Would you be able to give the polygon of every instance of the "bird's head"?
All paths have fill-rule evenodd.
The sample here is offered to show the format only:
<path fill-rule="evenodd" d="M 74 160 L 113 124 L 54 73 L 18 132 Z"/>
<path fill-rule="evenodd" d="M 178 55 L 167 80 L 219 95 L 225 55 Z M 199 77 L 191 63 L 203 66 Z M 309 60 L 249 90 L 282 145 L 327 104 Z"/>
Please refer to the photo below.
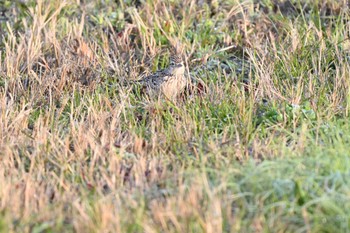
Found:
<path fill-rule="evenodd" d="M 179 55 L 172 55 L 170 58 L 170 63 L 169 67 L 172 69 L 174 74 L 176 75 L 180 75 L 184 74 L 185 70 L 185 68 L 183 60 L 181 56 Z"/>

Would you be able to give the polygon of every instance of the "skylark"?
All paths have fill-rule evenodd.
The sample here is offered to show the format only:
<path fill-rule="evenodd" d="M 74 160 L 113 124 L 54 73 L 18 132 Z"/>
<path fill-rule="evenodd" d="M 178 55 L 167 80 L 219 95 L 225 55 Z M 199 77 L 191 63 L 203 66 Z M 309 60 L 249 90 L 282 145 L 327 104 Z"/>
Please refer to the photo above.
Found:
<path fill-rule="evenodd" d="M 180 55 L 172 55 L 170 58 L 170 63 L 168 68 L 158 71 L 146 77 L 139 81 L 144 87 L 149 95 L 158 97 L 161 95 L 165 96 L 168 100 L 174 100 L 185 88 L 187 84 L 187 80 L 185 76 L 185 68 L 184 63 Z"/>

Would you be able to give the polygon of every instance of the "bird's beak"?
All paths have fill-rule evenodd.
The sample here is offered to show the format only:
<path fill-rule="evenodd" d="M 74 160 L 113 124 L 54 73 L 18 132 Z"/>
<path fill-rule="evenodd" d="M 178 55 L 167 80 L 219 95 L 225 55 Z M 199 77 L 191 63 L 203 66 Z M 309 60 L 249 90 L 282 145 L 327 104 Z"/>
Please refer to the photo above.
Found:
<path fill-rule="evenodd" d="M 184 66 L 183 63 L 179 63 L 181 64 L 177 64 L 176 67 L 180 67 Z"/>

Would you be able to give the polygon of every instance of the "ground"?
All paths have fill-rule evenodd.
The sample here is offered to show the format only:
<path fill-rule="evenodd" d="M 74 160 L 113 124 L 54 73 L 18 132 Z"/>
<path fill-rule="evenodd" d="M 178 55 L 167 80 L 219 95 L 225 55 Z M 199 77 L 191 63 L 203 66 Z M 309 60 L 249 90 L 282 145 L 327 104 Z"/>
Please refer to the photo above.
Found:
<path fill-rule="evenodd" d="M 318 0 L 254 0 L 116 1 L 48 0 L 6 1 L 0 3 L 0 232 L 348 232 L 350 228 L 350 143 L 349 9 L 346 1 Z M 148 99 L 134 80 L 168 66 L 171 50 L 180 50 L 187 66 L 186 74 L 191 83 L 184 93 L 174 101 Z"/>

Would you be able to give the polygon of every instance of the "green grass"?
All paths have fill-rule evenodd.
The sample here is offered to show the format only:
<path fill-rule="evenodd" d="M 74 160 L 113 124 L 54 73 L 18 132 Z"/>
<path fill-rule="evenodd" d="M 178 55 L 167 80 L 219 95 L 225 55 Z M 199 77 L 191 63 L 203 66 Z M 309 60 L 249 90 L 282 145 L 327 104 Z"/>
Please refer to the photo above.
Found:
<path fill-rule="evenodd" d="M 5 1 L 0 6 L 5 12 L 6 19 L 0 19 L 0 232 L 349 232 L 350 225 L 349 198 L 350 188 L 348 180 L 350 170 L 349 71 L 348 9 L 345 3 L 327 0 L 313 1 L 244 1 L 234 0 L 200 1 L 95 1 L 88 2 L 43 0 L 24 3 Z M 133 81 L 143 74 L 168 66 L 170 53 L 175 46 L 185 59 L 194 90 L 189 90 L 174 102 L 148 99 Z"/>

